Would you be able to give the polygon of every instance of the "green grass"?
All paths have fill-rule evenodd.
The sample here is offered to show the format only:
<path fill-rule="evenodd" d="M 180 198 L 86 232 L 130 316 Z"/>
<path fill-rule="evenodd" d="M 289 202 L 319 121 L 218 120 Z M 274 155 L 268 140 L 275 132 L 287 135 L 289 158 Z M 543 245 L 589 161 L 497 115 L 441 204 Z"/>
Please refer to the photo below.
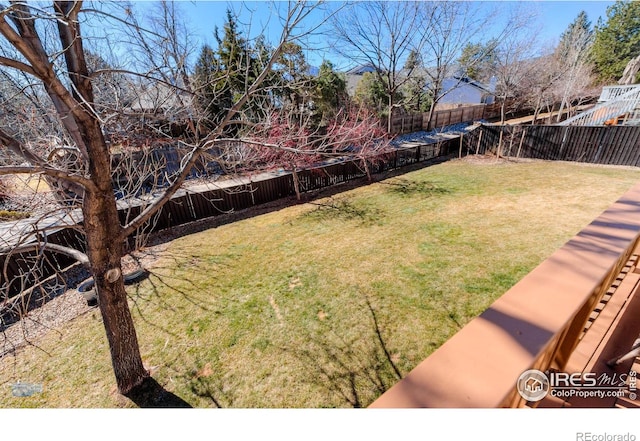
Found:
<path fill-rule="evenodd" d="M 196 407 L 326 407 L 367 406 L 503 293 L 622 195 L 640 176 L 636 170 L 538 162 L 475 165 L 454 160 L 327 198 L 248 219 L 173 241 L 156 264 L 149 279 L 129 290 L 144 360 L 160 384 Z M 92 312 L 38 342 L 39 348 L 31 347 L 0 361 L 0 402 L 9 407 L 114 407 L 133 405 L 116 394 L 99 313 Z M 18 381 L 43 383 L 43 392 L 28 398 L 12 398 L 9 385 Z"/>

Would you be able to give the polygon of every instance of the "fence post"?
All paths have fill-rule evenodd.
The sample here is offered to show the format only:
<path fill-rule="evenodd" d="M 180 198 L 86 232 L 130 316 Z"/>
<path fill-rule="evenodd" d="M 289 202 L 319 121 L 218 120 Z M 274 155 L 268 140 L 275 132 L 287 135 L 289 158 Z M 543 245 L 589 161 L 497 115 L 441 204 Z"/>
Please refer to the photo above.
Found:
<path fill-rule="evenodd" d="M 463 140 L 464 134 L 461 134 L 460 138 L 459 149 L 459 159 L 461 159 L 462 155 L 463 144 Z"/>
<path fill-rule="evenodd" d="M 526 135 L 526 129 L 524 129 L 522 133 L 522 135 L 519 146 L 517 154 L 517 158 L 521 157 L 520 156 L 521 150 L 523 143 L 524 140 Z"/>
<path fill-rule="evenodd" d="M 512 130 L 512 132 L 510 135 L 509 150 L 508 148 L 507 158 L 510 158 L 512 146 L 513 144 L 514 133 L 512 133 L 516 130 Z"/>

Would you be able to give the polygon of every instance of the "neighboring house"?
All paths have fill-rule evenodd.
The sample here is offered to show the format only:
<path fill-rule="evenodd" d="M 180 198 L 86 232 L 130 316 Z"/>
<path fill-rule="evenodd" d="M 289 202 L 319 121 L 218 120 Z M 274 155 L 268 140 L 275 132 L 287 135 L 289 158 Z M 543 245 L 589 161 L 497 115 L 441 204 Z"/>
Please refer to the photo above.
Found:
<path fill-rule="evenodd" d="M 466 77 L 459 77 L 453 76 L 444 80 L 443 85 L 443 95 L 438 104 L 491 104 L 495 102 L 495 79 L 490 85 L 486 85 Z"/>
<path fill-rule="evenodd" d="M 376 68 L 370 64 L 365 64 L 354 67 L 345 73 L 346 79 L 346 83 L 347 91 L 350 96 L 354 96 L 358 83 L 361 81 L 365 73 L 371 73 L 376 72 Z"/>
<path fill-rule="evenodd" d="M 496 81 L 493 77 L 491 84 L 487 85 L 466 77 L 452 75 L 443 81 L 443 95 L 438 104 L 452 105 L 469 104 L 491 104 L 495 102 L 495 93 Z M 377 70 L 371 63 L 357 66 L 346 72 L 347 90 L 350 96 L 354 95 L 357 86 L 362 79 L 365 73 L 371 73 Z M 429 78 L 428 72 L 416 70 L 411 74 L 416 78 Z M 407 74 L 404 69 L 399 74 L 400 77 Z"/>
<path fill-rule="evenodd" d="M 137 92 L 136 96 L 125 110 L 134 115 L 160 117 L 169 121 L 174 121 L 183 119 L 189 116 L 192 98 L 186 93 L 160 83 L 156 83 L 148 85 L 142 86 Z"/>

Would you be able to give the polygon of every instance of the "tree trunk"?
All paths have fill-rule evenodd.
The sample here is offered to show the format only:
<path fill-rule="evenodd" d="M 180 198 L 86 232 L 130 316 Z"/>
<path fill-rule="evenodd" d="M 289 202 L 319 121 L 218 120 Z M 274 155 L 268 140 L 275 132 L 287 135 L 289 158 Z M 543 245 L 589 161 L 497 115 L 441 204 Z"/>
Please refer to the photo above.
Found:
<path fill-rule="evenodd" d="M 388 104 L 388 123 L 387 132 L 390 136 L 392 134 L 393 114 L 394 107 L 393 92 L 391 92 L 389 97 Z"/>
<path fill-rule="evenodd" d="M 564 110 L 566 99 L 567 98 L 563 96 L 558 113 L 556 120 L 557 123 L 561 122 L 562 116 L 562 114 Z"/>
<path fill-rule="evenodd" d="M 123 254 L 123 243 L 109 238 L 117 237 L 120 226 L 114 204 L 109 201 L 107 195 L 95 195 L 90 193 L 85 196 L 83 208 L 88 254 L 98 296 L 100 310 L 110 349 L 112 364 L 119 392 L 126 395 L 143 382 L 149 375 L 143 367 L 133 320 L 129 308 L 121 268 L 121 261 Z M 107 244 L 107 246 L 95 246 L 95 244 Z"/>
<path fill-rule="evenodd" d="M 547 120 L 547 124 L 552 124 L 553 120 L 553 109 L 554 105 L 552 103 L 551 106 L 547 105 L 548 116 Z"/>
<path fill-rule="evenodd" d="M 119 392 L 126 396 L 150 376 L 143 366 L 134 325 L 127 299 L 121 267 L 121 262 L 124 251 L 124 242 L 111 181 L 109 152 L 98 124 L 94 123 L 86 127 L 85 137 L 88 141 L 89 161 L 89 170 L 93 180 L 97 185 L 97 189 L 85 192 L 82 208 L 83 212 L 88 256 L 98 295 L 99 305 L 110 349 L 112 364 Z"/>
<path fill-rule="evenodd" d="M 366 157 L 363 157 L 362 159 L 363 165 L 367 178 L 368 182 L 372 182 L 372 178 L 371 174 Z"/>
<path fill-rule="evenodd" d="M 541 109 L 541 99 L 542 99 L 541 95 L 539 95 L 537 100 L 534 113 L 533 118 L 531 122 L 531 125 L 535 125 L 536 122 Z"/>
<path fill-rule="evenodd" d="M 428 118 L 427 131 L 433 130 L 432 129 L 432 121 L 435 109 L 435 105 L 436 105 L 435 101 L 432 101 L 429 112 Z"/>
<path fill-rule="evenodd" d="M 292 169 L 292 177 L 297 200 L 299 201 L 301 200 L 301 196 L 299 182 L 299 178 L 297 173 L 296 166 L 293 164 L 291 165 Z"/>

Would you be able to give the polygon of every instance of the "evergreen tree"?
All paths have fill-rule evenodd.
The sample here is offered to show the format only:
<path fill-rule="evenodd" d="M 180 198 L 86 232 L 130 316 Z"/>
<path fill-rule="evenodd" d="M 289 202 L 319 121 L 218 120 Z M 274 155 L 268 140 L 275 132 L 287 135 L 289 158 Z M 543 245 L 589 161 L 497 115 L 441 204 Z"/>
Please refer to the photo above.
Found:
<path fill-rule="evenodd" d="M 561 103 L 557 118 L 558 123 L 561 119 L 563 110 L 574 100 L 584 94 L 584 89 L 592 82 L 590 73 L 592 68 L 589 58 L 594 34 L 586 13 L 582 11 L 563 33 L 554 54 L 555 65 L 557 72 L 556 88 L 561 96 Z"/>
<path fill-rule="evenodd" d="M 223 36 L 220 37 L 218 29 L 215 30 L 215 36 L 218 43 L 218 49 L 217 54 L 221 76 L 220 80 L 225 82 L 225 85 L 229 90 L 234 102 L 244 91 L 246 83 L 251 83 L 252 78 L 245 78 L 248 72 L 250 54 L 248 42 L 237 29 L 237 19 L 229 9 L 227 11 L 227 20 L 223 27 Z"/>
<path fill-rule="evenodd" d="M 225 87 L 223 82 L 220 81 L 219 65 L 216 54 L 210 46 L 204 45 L 202 48 L 195 66 L 194 79 L 197 101 L 199 107 L 209 122 L 210 127 L 214 125 L 218 122 L 225 109 L 230 107 L 232 103 L 230 89 Z"/>
<path fill-rule="evenodd" d="M 362 78 L 356 87 L 354 94 L 354 100 L 359 104 L 381 115 L 388 115 L 388 109 L 386 106 L 389 100 L 387 89 L 380 79 L 380 77 L 376 74 L 367 72 L 363 74 Z"/>
<path fill-rule="evenodd" d="M 283 50 L 274 68 L 279 78 L 280 83 L 279 97 L 282 105 L 289 111 L 290 115 L 297 115 L 297 117 L 302 118 L 309 113 L 309 104 L 311 100 L 311 77 L 309 74 L 309 66 L 301 46 L 295 43 L 291 42 L 283 46 Z"/>
<path fill-rule="evenodd" d="M 605 23 L 600 19 L 596 25 L 594 41 L 591 52 L 591 56 L 595 66 L 595 72 L 601 82 L 613 82 L 620 78 L 629 60 L 640 54 L 640 2 L 619 0 L 613 5 L 607 8 L 607 19 Z"/>
<path fill-rule="evenodd" d="M 227 9 L 227 16 L 222 32 L 216 27 L 214 33 L 218 46 L 215 51 L 208 46 L 204 46 L 195 67 L 195 78 L 197 86 L 199 106 L 207 116 L 211 126 L 218 124 L 226 113 L 238 100 L 244 93 L 249 84 L 253 84 L 270 57 L 270 50 L 263 37 L 257 39 L 254 47 L 244 38 L 238 28 L 237 20 L 231 11 Z M 236 118 L 256 119 L 263 113 L 265 96 L 255 92 L 250 101 L 245 104 Z M 226 136 L 234 136 L 237 132 L 237 125 L 230 125 L 226 130 Z M 272 75 L 262 84 L 266 89 L 273 80 Z"/>
<path fill-rule="evenodd" d="M 458 60 L 461 70 L 461 74 L 472 79 L 485 82 L 489 81 L 495 66 L 496 50 L 498 44 L 497 40 L 493 39 L 485 43 L 469 43 L 464 47 Z"/>
<path fill-rule="evenodd" d="M 575 19 L 562 34 L 558 45 L 555 52 L 557 57 L 561 59 L 565 59 L 570 58 L 572 62 L 582 61 L 586 56 L 593 40 L 593 32 L 591 24 L 585 11 L 581 11 Z"/>
<path fill-rule="evenodd" d="M 405 108 L 410 111 L 421 112 L 428 112 L 431 101 L 425 90 L 426 80 L 426 76 L 424 72 L 424 66 L 420 55 L 417 51 L 412 50 L 407 58 L 403 69 L 408 78 L 405 84 L 403 85 L 402 90 L 404 96 Z"/>
<path fill-rule="evenodd" d="M 342 108 L 346 106 L 348 99 L 345 76 L 335 72 L 333 64 L 326 59 L 320 66 L 318 76 L 315 80 L 315 91 L 313 100 L 318 120 L 322 123 L 331 118 Z"/>

